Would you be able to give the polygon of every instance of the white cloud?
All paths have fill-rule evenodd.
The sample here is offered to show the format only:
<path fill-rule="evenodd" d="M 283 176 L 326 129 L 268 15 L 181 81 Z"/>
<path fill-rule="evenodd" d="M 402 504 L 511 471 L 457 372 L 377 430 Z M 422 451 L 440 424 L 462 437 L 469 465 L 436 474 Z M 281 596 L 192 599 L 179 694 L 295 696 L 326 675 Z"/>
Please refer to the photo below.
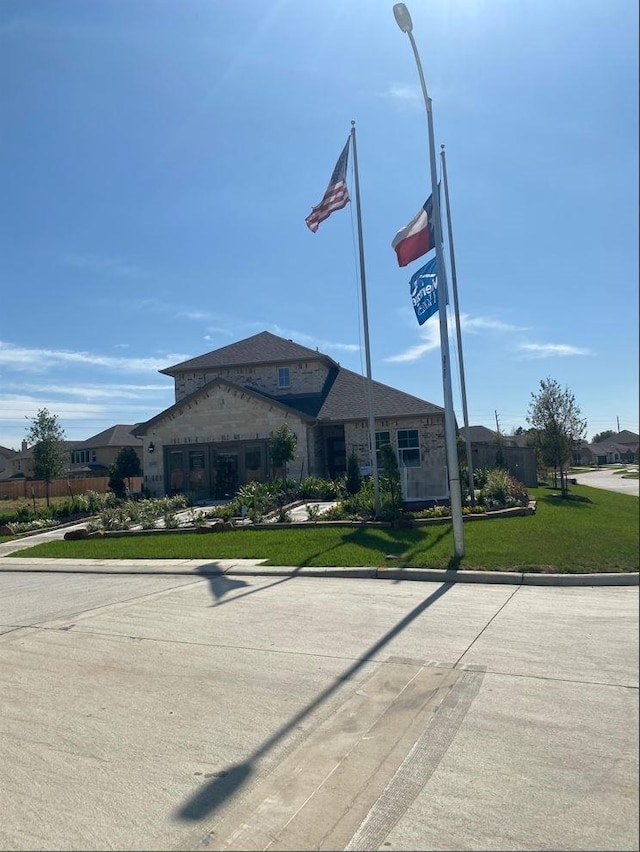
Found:
<path fill-rule="evenodd" d="M 518 345 L 517 349 L 530 355 L 537 358 L 577 356 L 587 356 L 591 354 L 590 350 L 583 348 L 567 344 L 551 344 L 523 343 Z"/>
<path fill-rule="evenodd" d="M 422 328 L 421 333 L 422 341 L 395 355 L 390 356 L 384 359 L 386 362 L 395 363 L 404 363 L 417 361 L 425 354 L 439 348 L 440 342 L 439 323 L 429 319 Z"/>
<path fill-rule="evenodd" d="M 16 346 L 0 341 L 0 365 L 10 366 L 14 369 L 37 372 L 46 372 L 52 368 L 70 366 L 90 366 L 125 372 L 156 372 L 181 361 L 188 359 L 189 355 L 169 353 L 161 356 L 146 358 L 127 358 L 99 355 L 87 352 L 62 350 L 40 349 Z"/>
<path fill-rule="evenodd" d="M 526 328 L 520 327 L 487 317 L 475 317 L 473 318 L 466 314 L 461 314 L 461 329 L 470 333 L 477 333 L 483 331 L 517 332 L 526 330 Z"/>
<path fill-rule="evenodd" d="M 383 96 L 396 102 L 405 105 L 423 105 L 423 98 L 419 86 L 412 86 L 390 85 Z"/>
<path fill-rule="evenodd" d="M 53 402 L 26 395 L 0 395 L 0 421 L 16 422 L 35 416 L 40 408 L 47 408 L 54 413 L 59 419 L 72 420 L 94 420 L 105 415 L 106 411 L 102 406 L 83 403 Z"/>
<path fill-rule="evenodd" d="M 174 389 L 168 379 L 166 385 L 155 384 L 104 384 L 100 385 L 86 384 L 75 385 L 63 384 L 43 384 L 21 383 L 17 385 L 10 383 L 5 384 L 5 390 L 10 392 L 15 388 L 27 393 L 56 395 L 72 397 L 79 397 L 85 400 L 94 400 L 107 399 L 113 402 L 125 399 L 139 400 L 143 394 L 153 397 L 166 394 L 173 395 Z"/>
<path fill-rule="evenodd" d="M 86 271 L 103 275 L 138 279 L 145 277 L 147 273 L 141 267 L 131 264 L 124 260 L 117 258 L 104 257 L 88 254 L 69 253 L 63 256 L 63 262 L 68 266 Z"/>

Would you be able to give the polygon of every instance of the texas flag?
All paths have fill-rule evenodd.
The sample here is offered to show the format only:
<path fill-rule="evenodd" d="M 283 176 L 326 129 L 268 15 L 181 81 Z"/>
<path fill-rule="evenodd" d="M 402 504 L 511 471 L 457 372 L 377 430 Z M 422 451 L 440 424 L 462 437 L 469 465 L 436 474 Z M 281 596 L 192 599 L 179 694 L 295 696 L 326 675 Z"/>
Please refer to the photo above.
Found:
<path fill-rule="evenodd" d="M 396 251 L 399 267 L 404 266 L 433 249 L 435 245 L 433 222 L 433 206 L 432 195 L 427 200 L 416 216 L 407 226 L 398 231 L 392 242 L 392 248 Z"/>

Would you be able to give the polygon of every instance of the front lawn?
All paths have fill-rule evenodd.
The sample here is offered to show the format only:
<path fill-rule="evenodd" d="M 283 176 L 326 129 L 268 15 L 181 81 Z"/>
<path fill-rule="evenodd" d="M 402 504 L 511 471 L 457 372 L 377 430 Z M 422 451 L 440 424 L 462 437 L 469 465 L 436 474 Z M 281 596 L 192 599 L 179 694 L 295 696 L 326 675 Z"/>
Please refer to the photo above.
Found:
<path fill-rule="evenodd" d="M 453 549 L 451 524 L 405 529 L 361 527 L 282 527 L 258 530 L 247 528 L 208 534 L 165 534 L 128 537 L 51 542 L 20 551 L 20 556 L 110 559 L 222 559 L 245 558 L 266 559 L 267 565 L 370 567 L 394 566 L 440 568 L 451 567 Z M 571 486 L 569 499 L 563 500 L 555 490 L 548 488 L 529 489 L 531 497 L 537 500 L 537 513 L 532 516 L 476 520 L 464 523 L 465 555 L 460 564 L 460 569 L 543 571 L 563 573 L 637 571 L 639 566 L 639 503 L 636 497 L 583 486 Z M 389 555 L 402 557 L 388 560 Z"/>

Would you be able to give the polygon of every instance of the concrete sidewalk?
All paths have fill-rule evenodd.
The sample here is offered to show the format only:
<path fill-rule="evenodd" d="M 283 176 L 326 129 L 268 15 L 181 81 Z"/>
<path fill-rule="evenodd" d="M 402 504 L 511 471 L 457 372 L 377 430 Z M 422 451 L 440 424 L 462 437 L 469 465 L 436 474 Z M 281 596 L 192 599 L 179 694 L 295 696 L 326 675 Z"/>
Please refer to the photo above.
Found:
<path fill-rule="evenodd" d="M 579 587 L 612 586 L 639 586 L 639 573 L 557 574 L 462 570 L 448 570 L 392 567 L 320 567 L 266 566 L 262 560 L 238 559 L 205 560 L 189 559 L 179 560 L 51 559 L 8 556 L 0 560 L 0 573 L 22 572 L 27 573 L 160 575 L 171 576 L 214 577 L 219 575 L 262 577 L 311 577 L 372 579 L 397 581 L 404 580 L 441 583 L 474 583 L 495 585 Z"/>

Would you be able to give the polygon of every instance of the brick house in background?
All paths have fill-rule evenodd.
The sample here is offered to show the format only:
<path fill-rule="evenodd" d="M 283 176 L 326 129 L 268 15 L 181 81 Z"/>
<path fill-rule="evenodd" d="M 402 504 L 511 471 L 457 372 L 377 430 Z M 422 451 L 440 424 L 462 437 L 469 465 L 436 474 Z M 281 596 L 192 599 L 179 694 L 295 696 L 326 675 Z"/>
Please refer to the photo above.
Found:
<path fill-rule="evenodd" d="M 142 440 L 133 434 L 132 430 L 136 428 L 136 424 L 117 424 L 83 441 L 64 441 L 68 454 L 68 464 L 63 477 L 71 479 L 105 476 L 123 447 L 133 447 L 142 463 Z M 33 450 L 23 440 L 21 451 L 11 453 L 7 466 L 0 479 L 33 479 Z"/>
<path fill-rule="evenodd" d="M 15 450 L 0 446 L 0 479 L 10 474 L 10 461 L 17 454 Z"/>
<path fill-rule="evenodd" d="M 364 473 L 369 465 L 369 426 L 365 378 L 342 367 L 328 356 L 266 331 L 160 371 L 175 380 L 175 403 L 134 430 L 143 442 L 145 489 L 154 496 L 186 490 L 199 498 L 231 496 L 244 482 L 267 480 L 270 471 L 269 442 L 274 432 L 286 422 L 297 438 L 295 458 L 287 467 L 287 475 L 299 480 L 308 476 L 336 477 L 346 473 L 348 456 L 354 451 Z M 373 382 L 373 400 L 377 449 L 386 442 L 394 446 L 401 469 L 404 495 L 407 501 L 446 499 L 448 495 L 443 408 L 383 384 Z"/>
<path fill-rule="evenodd" d="M 604 441 L 596 444 L 584 442 L 574 454 L 574 461 L 576 464 L 591 465 L 618 464 L 638 462 L 639 454 L 640 436 L 628 430 L 624 430 L 620 432 L 612 434 Z"/>
<path fill-rule="evenodd" d="M 90 477 L 102 474 L 107 474 L 109 469 L 123 448 L 133 448 L 138 456 L 142 465 L 142 440 L 134 434 L 137 424 L 117 424 L 82 442 L 74 442 L 70 450 L 69 476 L 74 478 L 83 476 Z"/>

